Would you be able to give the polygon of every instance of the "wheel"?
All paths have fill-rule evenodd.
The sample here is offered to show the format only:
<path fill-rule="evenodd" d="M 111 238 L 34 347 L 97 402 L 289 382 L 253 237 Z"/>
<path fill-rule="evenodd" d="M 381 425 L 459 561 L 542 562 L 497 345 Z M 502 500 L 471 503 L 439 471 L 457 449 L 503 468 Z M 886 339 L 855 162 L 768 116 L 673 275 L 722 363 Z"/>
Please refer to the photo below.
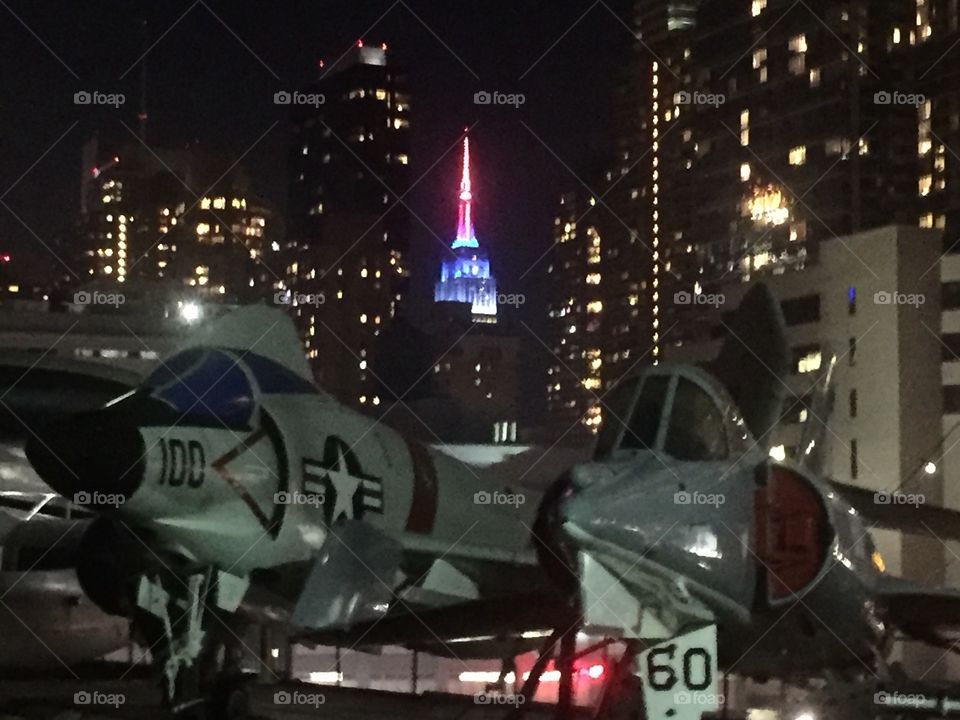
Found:
<path fill-rule="evenodd" d="M 247 720 L 250 716 L 250 702 L 246 679 L 233 676 L 219 679 L 215 686 L 209 706 L 209 720 Z"/>

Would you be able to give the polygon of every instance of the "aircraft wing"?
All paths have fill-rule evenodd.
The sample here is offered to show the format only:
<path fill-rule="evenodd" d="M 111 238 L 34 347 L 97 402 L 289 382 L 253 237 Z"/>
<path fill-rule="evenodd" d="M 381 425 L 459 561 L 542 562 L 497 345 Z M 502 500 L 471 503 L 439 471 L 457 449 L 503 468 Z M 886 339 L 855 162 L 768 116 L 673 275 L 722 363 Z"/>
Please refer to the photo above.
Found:
<path fill-rule="evenodd" d="M 944 588 L 927 589 L 904 579 L 886 576 L 882 579 L 879 588 L 879 596 L 885 619 L 906 634 L 919 640 L 960 653 L 956 643 L 960 638 L 960 591 Z"/>
<path fill-rule="evenodd" d="M 316 631 L 306 635 L 310 640 L 324 645 L 363 646 L 398 645 L 446 656 L 490 658 L 499 654 L 491 648 L 509 648 L 519 654 L 541 645 L 554 628 L 572 626 L 575 620 L 572 610 L 561 595 L 548 588 L 504 597 L 492 597 L 433 608 L 419 608 L 400 602 L 383 618 L 342 630 Z"/>
<path fill-rule="evenodd" d="M 31 436 L 43 423 L 66 413 L 77 412 L 98 407 L 132 389 L 141 379 L 134 373 L 91 361 L 45 355 L 38 358 L 34 352 L 5 349 L 0 352 L 0 436 L 7 438 L 22 438 Z"/>
<path fill-rule="evenodd" d="M 877 527 L 928 536 L 932 534 L 943 540 L 953 540 L 960 541 L 960 512 L 926 504 L 901 504 L 890 500 L 896 498 L 896 493 L 882 493 L 833 481 L 831 485 L 837 493 L 870 523 L 875 523 Z"/>

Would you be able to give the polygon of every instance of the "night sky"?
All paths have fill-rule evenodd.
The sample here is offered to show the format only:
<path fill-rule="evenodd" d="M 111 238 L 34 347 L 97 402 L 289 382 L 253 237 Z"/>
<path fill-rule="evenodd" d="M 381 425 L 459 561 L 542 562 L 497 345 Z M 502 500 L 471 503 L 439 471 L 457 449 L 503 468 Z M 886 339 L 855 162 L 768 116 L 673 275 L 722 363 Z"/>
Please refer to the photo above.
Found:
<path fill-rule="evenodd" d="M 287 107 L 273 105 L 274 91 L 299 87 L 316 77 L 318 58 L 330 65 L 358 39 L 389 43 L 391 60 L 407 69 L 413 102 L 411 179 L 423 178 L 404 201 L 425 222 L 412 221 L 415 290 L 423 297 L 432 285 L 442 249 L 438 237 L 448 243 L 455 231 L 459 149 L 453 146 L 463 127 L 472 125 L 477 232 L 492 255 L 502 291 L 531 293 L 524 316 L 541 306 L 529 281 L 543 274 L 543 263 L 522 282 L 518 280 L 550 244 L 551 219 L 559 192 L 584 188 L 572 173 L 590 161 L 609 134 L 609 84 L 614 46 L 630 41 L 629 32 L 605 4 L 565 0 L 502 2 L 130 2 L 48 2 L 44 0 L 0 0 L 0 37 L 5 61 L 0 66 L 0 197 L 0 246 L 13 253 L 18 273 L 43 283 L 57 264 L 39 242 L 51 244 L 73 224 L 78 211 L 81 144 L 99 129 L 136 128 L 140 80 L 139 59 L 147 47 L 149 142 L 166 148 L 194 142 L 216 158 L 215 177 L 240 158 L 252 177 L 254 190 L 284 212 L 286 188 Z M 128 102 L 118 110 L 74 105 L 73 94 L 79 90 L 125 93 Z M 521 109 L 474 105 L 473 94 L 479 90 L 526 94 Z"/>

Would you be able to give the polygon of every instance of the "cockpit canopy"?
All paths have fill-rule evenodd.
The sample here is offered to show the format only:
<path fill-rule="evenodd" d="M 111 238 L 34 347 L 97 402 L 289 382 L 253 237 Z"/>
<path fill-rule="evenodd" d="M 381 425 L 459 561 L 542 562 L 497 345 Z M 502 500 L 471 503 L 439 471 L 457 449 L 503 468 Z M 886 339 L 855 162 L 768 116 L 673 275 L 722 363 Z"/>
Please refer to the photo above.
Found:
<path fill-rule="evenodd" d="M 195 422 L 233 428 L 249 428 L 255 404 L 254 390 L 249 378 L 235 358 L 224 351 L 198 348 L 184 351 L 166 361 L 145 380 L 144 388 L 150 391 L 153 397 L 165 403 L 178 413 Z"/>
<path fill-rule="evenodd" d="M 137 394 L 145 393 L 192 423 L 232 429 L 249 429 L 254 419 L 259 396 L 275 394 L 317 394 L 317 388 L 307 380 L 274 360 L 252 352 L 200 347 L 184 350 L 165 361 L 143 383 Z"/>
<path fill-rule="evenodd" d="M 680 461 L 714 461 L 727 459 L 734 450 L 743 446 L 748 437 L 748 431 L 725 390 L 712 376 L 697 367 L 660 365 L 625 379 L 612 392 L 610 401 L 603 404 L 604 423 L 596 447 L 596 460 L 605 460 L 622 451 L 630 452 L 647 451 L 662 452 Z"/>

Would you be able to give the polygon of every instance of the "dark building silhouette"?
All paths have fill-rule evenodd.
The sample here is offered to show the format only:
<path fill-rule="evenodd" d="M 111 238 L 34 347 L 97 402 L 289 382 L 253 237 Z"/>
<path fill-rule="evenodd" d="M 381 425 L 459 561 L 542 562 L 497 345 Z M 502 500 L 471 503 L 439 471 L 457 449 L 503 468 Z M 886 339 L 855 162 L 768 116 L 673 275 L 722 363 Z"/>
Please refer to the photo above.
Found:
<path fill-rule="evenodd" d="M 408 187 L 409 104 L 404 77 L 389 62 L 386 46 L 372 47 L 360 42 L 332 68 L 321 68 L 321 79 L 299 93 L 278 95 L 277 101 L 291 103 L 294 127 L 289 166 L 290 172 L 288 243 L 291 302 L 319 383 L 344 402 L 361 409 L 378 407 L 384 399 L 377 379 L 382 331 L 395 317 L 405 296 L 409 272 L 405 263 L 408 246 L 408 212 L 398 201 Z"/>

